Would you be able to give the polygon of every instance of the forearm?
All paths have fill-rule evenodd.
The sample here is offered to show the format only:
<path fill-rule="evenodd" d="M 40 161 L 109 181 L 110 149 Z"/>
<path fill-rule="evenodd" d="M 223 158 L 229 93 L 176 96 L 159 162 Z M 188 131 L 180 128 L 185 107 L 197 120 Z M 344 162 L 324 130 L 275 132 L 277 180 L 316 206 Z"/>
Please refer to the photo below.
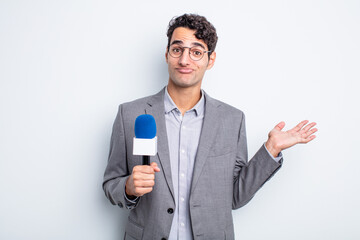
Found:
<path fill-rule="evenodd" d="M 274 158 L 278 157 L 281 151 L 281 149 L 276 145 L 277 144 L 273 142 L 272 139 L 268 139 L 266 143 L 265 142 L 265 146 L 268 151 Z"/>
<path fill-rule="evenodd" d="M 113 205 L 118 205 L 122 207 L 126 205 L 125 200 L 125 185 L 128 178 L 128 176 L 124 177 L 119 177 L 106 181 L 104 181 L 103 185 L 103 189 L 107 198 L 108 198 Z"/>
<path fill-rule="evenodd" d="M 117 205 L 121 207 L 125 206 L 125 185 L 127 180 L 130 173 L 128 167 L 127 157 L 126 152 L 126 146 L 122 116 L 122 107 L 120 104 L 119 108 L 118 113 L 114 122 L 110 145 L 110 149 L 108 163 L 104 173 L 103 188 L 106 196 L 112 204 Z"/>
<path fill-rule="evenodd" d="M 234 179 L 233 196 L 233 210 L 241 207 L 248 203 L 253 197 L 258 190 L 278 171 L 282 163 L 282 159 L 278 162 L 274 161 L 272 157 L 268 153 L 263 145 L 254 156 L 249 163 L 241 168 Z"/>

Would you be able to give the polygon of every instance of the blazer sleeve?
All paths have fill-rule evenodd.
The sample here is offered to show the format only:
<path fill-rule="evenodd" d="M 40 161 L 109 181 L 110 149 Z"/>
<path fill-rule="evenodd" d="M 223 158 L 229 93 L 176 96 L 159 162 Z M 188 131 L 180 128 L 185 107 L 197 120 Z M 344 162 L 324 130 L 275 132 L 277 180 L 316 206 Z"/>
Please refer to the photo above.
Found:
<path fill-rule="evenodd" d="M 239 131 L 237 147 L 235 167 L 234 169 L 233 198 L 232 208 L 237 209 L 245 205 L 252 199 L 255 194 L 263 185 L 267 181 L 279 170 L 282 164 L 282 159 L 278 162 L 274 161 L 267 151 L 264 145 L 260 148 L 250 161 L 248 161 L 247 142 L 246 136 L 245 121 L 245 117 L 242 112 L 241 126 Z"/>
<path fill-rule="evenodd" d="M 124 127 L 123 114 L 122 115 L 123 108 L 120 104 L 118 111 L 115 121 L 113 125 L 112 133 L 111 137 L 110 148 L 107 166 L 105 170 L 103 182 L 103 189 L 107 198 L 108 198 L 113 205 L 117 205 L 120 207 L 128 206 L 129 204 L 125 197 L 125 185 L 130 173 L 129 172 L 128 164 L 127 159 L 126 144 Z"/>

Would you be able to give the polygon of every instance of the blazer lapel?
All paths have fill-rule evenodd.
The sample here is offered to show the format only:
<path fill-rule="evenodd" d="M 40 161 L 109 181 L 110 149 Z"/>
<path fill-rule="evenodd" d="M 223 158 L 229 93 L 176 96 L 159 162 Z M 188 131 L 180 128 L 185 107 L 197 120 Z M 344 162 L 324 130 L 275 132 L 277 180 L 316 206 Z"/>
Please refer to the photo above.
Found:
<path fill-rule="evenodd" d="M 194 190 L 197 182 L 200 176 L 208 155 L 213 142 L 216 136 L 219 120 L 218 112 L 216 110 L 219 104 L 216 102 L 205 93 L 205 112 L 203 125 L 200 137 L 199 144 L 195 160 L 193 175 L 191 187 L 191 194 Z"/>
<path fill-rule="evenodd" d="M 173 186 L 171 173 L 170 158 L 168 143 L 165 118 L 164 98 L 165 88 L 163 88 L 160 92 L 149 99 L 148 105 L 145 110 L 145 114 L 151 114 L 155 118 L 157 130 L 158 146 L 158 152 L 157 154 L 159 158 L 160 164 L 162 165 L 162 169 L 169 188 L 175 202 Z"/>

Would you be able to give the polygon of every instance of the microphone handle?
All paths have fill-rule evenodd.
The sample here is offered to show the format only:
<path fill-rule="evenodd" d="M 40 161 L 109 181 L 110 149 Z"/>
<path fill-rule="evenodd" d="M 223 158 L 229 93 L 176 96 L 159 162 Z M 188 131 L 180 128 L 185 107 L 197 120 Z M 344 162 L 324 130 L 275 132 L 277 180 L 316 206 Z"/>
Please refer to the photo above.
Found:
<path fill-rule="evenodd" d="M 150 165 L 150 156 L 143 156 L 143 165 Z"/>

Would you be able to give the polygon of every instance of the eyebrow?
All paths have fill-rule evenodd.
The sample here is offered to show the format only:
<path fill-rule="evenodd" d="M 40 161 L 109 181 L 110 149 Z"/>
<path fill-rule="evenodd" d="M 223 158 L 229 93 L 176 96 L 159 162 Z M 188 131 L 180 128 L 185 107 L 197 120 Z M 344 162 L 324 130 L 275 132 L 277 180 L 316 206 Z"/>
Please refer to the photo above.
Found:
<path fill-rule="evenodd" d="M 203 44 L 196 42 L 192 42 L 191 46 L 192 45 L 194 46 L 198 46 L 204 49 L 205 51 L 205 46 Z M 169 45 L 178 44 L 182 45 L 183 43 L 183 41 L 179 40 L 175 40 Z"/>

